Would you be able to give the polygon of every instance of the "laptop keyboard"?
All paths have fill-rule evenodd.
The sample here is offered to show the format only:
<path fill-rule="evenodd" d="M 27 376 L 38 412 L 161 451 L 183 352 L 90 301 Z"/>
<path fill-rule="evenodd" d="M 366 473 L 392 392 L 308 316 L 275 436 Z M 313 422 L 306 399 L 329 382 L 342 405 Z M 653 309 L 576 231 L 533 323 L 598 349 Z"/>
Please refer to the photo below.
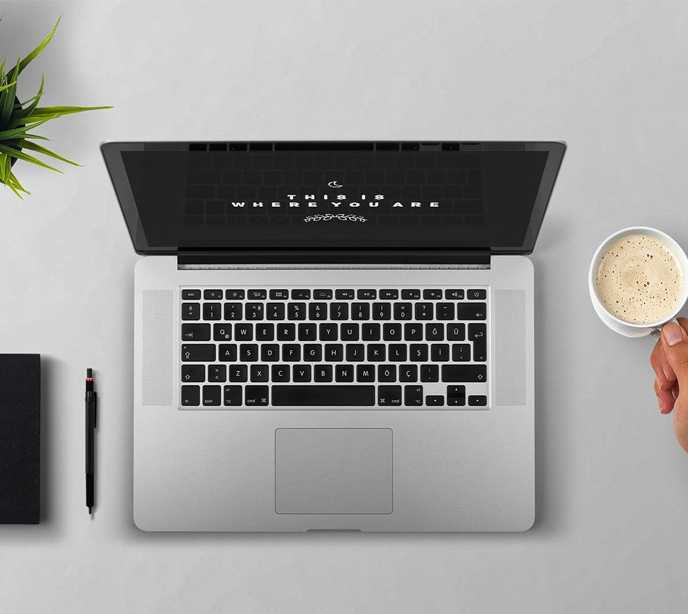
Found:
<path fill-rule="evenodd" d="M 487 326 L 488 288 L 427 287 L 423 288 L 294 288 L 181 287 L 181 408 L 213 408 L 238 409 L 308 407 L 401 409 L 406 408 L 488 408 Z"/>

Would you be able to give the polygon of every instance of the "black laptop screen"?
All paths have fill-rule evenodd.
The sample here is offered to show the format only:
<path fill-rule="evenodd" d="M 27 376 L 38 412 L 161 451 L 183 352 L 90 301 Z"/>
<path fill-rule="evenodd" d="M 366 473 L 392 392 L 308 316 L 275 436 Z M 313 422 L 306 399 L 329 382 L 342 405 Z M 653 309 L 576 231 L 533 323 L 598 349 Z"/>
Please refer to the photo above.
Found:
<path fill-rule="evenodd" d="M 466 146 L 456 143 L 180 143 L 108 144 L 102 146 L 136 251 L 144 253 L 202 250 L 486 250 L 518 253 L 531 252 L 564 150 L 562 144 L 497 144 Z"/>

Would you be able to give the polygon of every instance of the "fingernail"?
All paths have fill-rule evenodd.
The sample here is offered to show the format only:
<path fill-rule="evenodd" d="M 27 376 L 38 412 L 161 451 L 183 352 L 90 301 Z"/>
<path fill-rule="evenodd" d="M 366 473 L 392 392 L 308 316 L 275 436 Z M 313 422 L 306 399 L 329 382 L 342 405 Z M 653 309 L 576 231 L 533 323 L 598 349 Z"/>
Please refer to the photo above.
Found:
<path fill-rule="evenodd" d="M 683 338 L 682 331 L 681 327 L 677 324 L 672 322 L 664 326 L 662 333 L 666 342 L 667 342 L 669 346 L 673 346 L 680 342 Z"/>

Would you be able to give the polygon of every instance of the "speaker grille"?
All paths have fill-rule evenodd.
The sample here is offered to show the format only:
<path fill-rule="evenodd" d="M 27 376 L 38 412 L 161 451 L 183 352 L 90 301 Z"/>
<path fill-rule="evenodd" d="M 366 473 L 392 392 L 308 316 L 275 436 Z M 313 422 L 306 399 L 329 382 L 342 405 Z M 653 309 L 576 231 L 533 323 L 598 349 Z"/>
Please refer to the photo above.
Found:
<path fill-rule="evenodd" d="M 494 290 L 494 328 L 495 404 L 499 406 L 526 406 L 526 323 L 525 290 Z"/>
<path fill-rule="evenodd" d="M 172 404 L 173 346 L 173 325 L 172 321 L 173 291 L 169 290 L 144 290 L 142 302 L 142 402 L 143 406 L 166 406 Z"/>

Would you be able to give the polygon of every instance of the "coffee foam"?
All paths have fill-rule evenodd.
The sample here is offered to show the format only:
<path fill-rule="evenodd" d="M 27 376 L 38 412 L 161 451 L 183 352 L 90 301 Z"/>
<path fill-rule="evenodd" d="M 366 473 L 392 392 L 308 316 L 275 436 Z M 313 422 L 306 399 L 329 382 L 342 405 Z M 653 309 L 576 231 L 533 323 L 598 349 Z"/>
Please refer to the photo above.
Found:
<path fill-rule="evenodd" d="M 672 250 L 660 240 L 647 234 L 632 234 L 621 238 L 611 245 L 602 256 L 598 265 L 595 282 L 597 294 L 604 307 L 612 314 L 623 321 L 634 324 L 649 324 L 666 320 L 677 307 L 683 293 L 683 275 L 680 262 Z"/>

